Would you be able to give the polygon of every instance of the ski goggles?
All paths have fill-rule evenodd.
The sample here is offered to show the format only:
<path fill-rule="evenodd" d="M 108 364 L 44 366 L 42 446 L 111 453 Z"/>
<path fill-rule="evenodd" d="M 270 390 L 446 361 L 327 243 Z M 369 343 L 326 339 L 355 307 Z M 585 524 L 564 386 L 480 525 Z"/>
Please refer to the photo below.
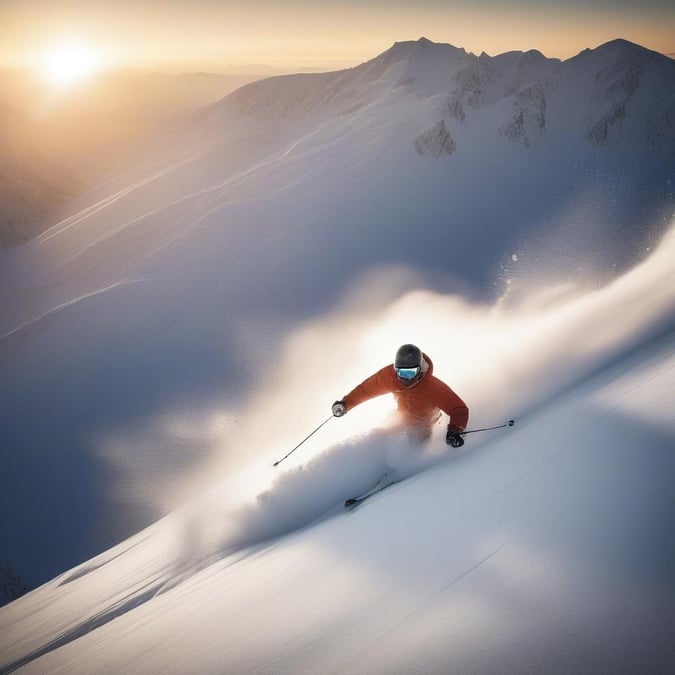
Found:
<path fill-rule="evenodd" d="M 420 366 L 412 368 L 396 368 L 396 372 L 398 377 L 403 380 L 411 380 L 415 378 L 420 372 Z"/>

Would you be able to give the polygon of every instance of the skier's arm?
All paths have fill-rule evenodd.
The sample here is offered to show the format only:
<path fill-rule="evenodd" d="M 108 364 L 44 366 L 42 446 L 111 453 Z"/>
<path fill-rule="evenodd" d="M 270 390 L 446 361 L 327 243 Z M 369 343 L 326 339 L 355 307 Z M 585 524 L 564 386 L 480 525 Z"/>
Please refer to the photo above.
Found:
<path fill-rule="evenodd" d="M 393 369 L 392 364 L 385 367 L 361 383 L 342 399 L 347 411 L 364 402 L 378 396 L 389 393 L 393 390 L 389 371 Z"/>
<path fill-rule="evenodd" d="M 434 404 L 446 413 L 450 418 L 448 427 L 456 431 L 463 431 L 468 423 L 469 413 L 469 409 L 465 403 L 450 387 L 440 380 L 434 378 L 433 386 Z"/>

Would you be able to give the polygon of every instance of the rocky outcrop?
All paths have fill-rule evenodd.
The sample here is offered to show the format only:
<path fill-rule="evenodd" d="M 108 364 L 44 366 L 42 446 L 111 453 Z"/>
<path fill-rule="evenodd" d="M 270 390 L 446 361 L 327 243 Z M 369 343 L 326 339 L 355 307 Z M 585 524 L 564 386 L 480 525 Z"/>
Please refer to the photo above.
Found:
<path fill-rule="evenodd" d="M 8 563 L 4 560 L 0 559 L 0 606 L 7 604 L 28 592 L 28 588 L 23 582 L 13 571 Z"/>
<path fill-rule="evenodd" d="M 519 142 L 528 147 L 543 134 L 546 126 L 546 99 L 542 83 L 537 83 L 514 95 L 514 117 L 499 129 L 499 133 L 510 141 Z"/>
<path fill-rule="evenodd" d="M 456 149 L 456 145 L 447 128 L 443 119 L 441 121 L 418 136 L 415 141 L 416 152 L 422 156 L 430 156 L 435 158 L 439 158 L 443 155 L 452 155 Z"/>
<path fill-rule="evenodd" d="M 468 66 L 459 70 L 454 79 L 456 86 L 453 96 L 456 100 L 464 101 L 472 108 L 476 109 L 482 106 L 485 101 L 484 89 L 491 81 L 491 75 L 487 60 L 490 57 L 483 58 L 483 55 Z"/>
<path fill-rule="evenodd" d="M 446 100 L 443 111 L 444 115 L 461 123 L 464 123 L 466 116 L 464 109 L 460 100 L 453 96 L 449 96 Z"/>
<path fill-rule="evenodd" d="M 590 127 L 587 133 L 587 138 L 596 145 L 605 145 L 609 142 L 611 129 L 625 119 L 626 115 L 625 102 L 614 106 Z"/>
<path fill-rule="evenodd" d="M 623 121 L 626 117 L 626 106 L 639 87 L 644 71 L 644 65 L 635 58 L 625 58 L 609 65 L 600 71 L 596 77 L 596 87 L 595 98 L 600 115 L 589 124 L 586 135 L 591 142 L 597 145 L 606 145 L 611 143 L 613 132 L 619 130 Z"/>
<path fill-rule="evenodd" d="M 653 115 L 650 119 L 647 126 L 647 138 L 650 146 L 655 147 L 667 139 L 672 140 L 675 130 L 675 104 L 670 108 Z"/>

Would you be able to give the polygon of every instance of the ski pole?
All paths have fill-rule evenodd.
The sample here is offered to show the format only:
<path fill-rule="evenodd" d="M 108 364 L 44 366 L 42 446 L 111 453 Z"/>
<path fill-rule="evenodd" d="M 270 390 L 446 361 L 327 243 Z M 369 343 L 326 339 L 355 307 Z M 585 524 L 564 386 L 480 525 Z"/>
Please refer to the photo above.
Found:
<path fill-rule="evenodd" d="M 486 428 L 476 429 L 465 431 L 459 432 L 459 435 L 463 435 L 467 434 L 480 432 L 507 427 L 511 427 L 515 424 L 515 420 L 509 420 L 509 422 L 501 425 Z"/>
<path fill-rule="evenodd" d="M 297 445 L 289 452 L 282 458 L 274 463 L 272 467 L 276 467 L 287 458 L 313 435 L 320 429 L 328 422 L 334 418 L 332 414 L 307 436 Z"/>

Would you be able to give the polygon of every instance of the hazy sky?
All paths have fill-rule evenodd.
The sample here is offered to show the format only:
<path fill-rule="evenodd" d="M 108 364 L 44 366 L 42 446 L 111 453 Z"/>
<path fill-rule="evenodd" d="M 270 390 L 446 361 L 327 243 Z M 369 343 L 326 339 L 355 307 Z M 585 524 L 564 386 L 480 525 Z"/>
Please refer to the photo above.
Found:
<path fill-rule="evenodd" d="M 286 68 L 297 66 L 332 67 L 350 66 L 375 56 L 397 41 L 426 37 L 439 42 L 448 42 L 476 53 L 483 51 L 494 54 L 513 49 L 539 49 L 547 55 L 565 58 L 619 36 L 666 53 L 675 52 L 675 2 L 663 0 L 524 0 L 510 2 L 455 0 L 291 0 L 287 2 L 261 0 L 0 0 L 0 62 L 33 63 L 52 45 L 69 41 L 86 42 L 94 46 L 112 65 L 147 65 L 166 61 L 200 63 L 263 63 Z"/>

